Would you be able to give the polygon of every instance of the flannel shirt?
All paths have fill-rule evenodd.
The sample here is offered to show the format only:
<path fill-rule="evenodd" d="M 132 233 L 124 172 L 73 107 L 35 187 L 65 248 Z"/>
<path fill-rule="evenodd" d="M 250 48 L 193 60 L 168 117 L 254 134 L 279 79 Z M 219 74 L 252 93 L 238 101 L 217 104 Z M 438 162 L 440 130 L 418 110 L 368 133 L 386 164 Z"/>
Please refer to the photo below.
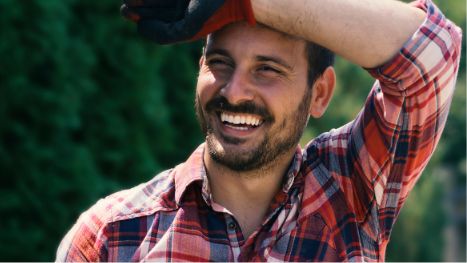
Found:
<path fill-rule="evenodd" d="M 323 134 L 313 140 L 302 150 L 298 148 L 285 178 L 282 190 L 277 193 L 261 226 L 249 237 L 243 236 L 236 219 L 230 212 L 212 200 L 203 159 L 204 144 L 200 146 L 186 162 L 156 176 L 150 181 L 129 190 L 122 191 L 101 200 L 81 216 L 63 240 L 57 252 L 57 261 L 363 261 L 383 261 L 391 230 L 401 207 L 431 156 L 444 128 L 453 94 L 460 56 L 461 30 L 440 13 L 430 0 L 414 3 L 427 12 L 427 18 L 394 58 L 380 67 L 368 71 L 377 79 L 362 110 L 354 121 Z"/>

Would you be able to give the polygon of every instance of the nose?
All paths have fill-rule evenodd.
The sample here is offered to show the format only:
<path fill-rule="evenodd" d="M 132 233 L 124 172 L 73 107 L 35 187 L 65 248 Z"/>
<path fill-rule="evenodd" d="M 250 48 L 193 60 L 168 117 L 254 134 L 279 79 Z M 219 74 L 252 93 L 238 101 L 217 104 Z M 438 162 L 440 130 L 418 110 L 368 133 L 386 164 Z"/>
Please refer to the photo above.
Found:
<path fill-rule="evenodd" d="M 250 81 L 248 72 L 246 72 L 238 69 L 234 71 L 234 72 L 228 82 L 224 85 L 220 91 L 220 95 L 224 96 L 232 105 L 236 105 L 246 101 L 253 101 L 255 93 L 254 91 L 254 87 Z"/>

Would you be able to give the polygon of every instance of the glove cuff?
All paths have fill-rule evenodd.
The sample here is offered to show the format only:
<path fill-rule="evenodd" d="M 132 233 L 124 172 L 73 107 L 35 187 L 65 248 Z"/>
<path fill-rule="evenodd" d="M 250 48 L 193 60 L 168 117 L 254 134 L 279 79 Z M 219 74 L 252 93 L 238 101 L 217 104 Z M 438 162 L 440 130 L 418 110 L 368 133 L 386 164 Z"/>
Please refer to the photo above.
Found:
<path fill-rule="evenodd" d="M 253 8 L 252 10 L 251 0 L 227 0 L 219 9 L 219 10 L 204 23 L 202 29 L 190 40 L 195 40 L 204 37 L 209 34 L 221 28 L 227 24 L 234 22 L 239 21 L 245 20 L 248 24 L 252 26 L 256 25 L 256 21 L 254 17 Z"/>
<path fill-rule="evenodd" d="M 241 2 L 239 4 L 241 8 L 242 14 L 247 23 L 252 26 L 256 25 L 256 21 L 254 15 L 253 9 L 252 7 L 251 0 L 240 0 L 237 2 Z M 235 0 L 230 0 L 233 1 L 237 1 Z"/>

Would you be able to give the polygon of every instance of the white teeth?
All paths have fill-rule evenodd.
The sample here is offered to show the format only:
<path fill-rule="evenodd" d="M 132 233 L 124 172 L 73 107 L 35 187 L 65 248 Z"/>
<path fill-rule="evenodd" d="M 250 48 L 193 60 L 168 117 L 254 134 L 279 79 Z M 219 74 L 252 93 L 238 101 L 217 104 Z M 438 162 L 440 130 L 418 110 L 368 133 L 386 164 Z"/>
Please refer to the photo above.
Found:
<path fill-rule="evenodd" d="M 245 116 L 242 116 L 240 120 L 241 125 L 242 124 L 245 124 L 246 123 L 246 119 Z"/>
<path fill-rule="evenodd" d="M 248 127 L 236 126 L 226 125 L 229 127 L 233 129 L 240 130 L 248 130 Z"/>
<path fill-rule="evenodd" d="M 251 124 L 249 123 L 254 124 L 253 120 L 251 116 L 248 116 L 247 118 L 246 116 L 245 123 Z"/>
<path fill-rule="evenodd" d="M 233 115 L 222 112 L 220 115 L 222 123 L 223 122 L 225 122 L 237 125 L 244 124 L 254 126 L 258 126 L 262 120 L 257 117 L 252 115 Z M 241 130 L 245 130 L 248 128 L 246 127 L 235 127 Z"/>

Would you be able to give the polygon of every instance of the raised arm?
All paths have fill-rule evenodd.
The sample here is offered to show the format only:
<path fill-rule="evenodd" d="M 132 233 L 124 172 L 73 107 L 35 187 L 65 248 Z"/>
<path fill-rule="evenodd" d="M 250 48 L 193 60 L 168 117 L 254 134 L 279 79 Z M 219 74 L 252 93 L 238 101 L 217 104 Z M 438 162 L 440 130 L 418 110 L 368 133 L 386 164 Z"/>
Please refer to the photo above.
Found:
<path fill-rule="evenodd" d="M 376 67 L 387 61 L 396 53 L 415 31 L 422 22 L 425 16 L 424 12 L 417 8 L 396 0 L 218 0 L 123 0 L 121 11 L 126 18 L 137 22 L 139 32 L 145 37 L 159 44 L 168 44 L 199 39 L 229 23 L 243 20 L 253 25 L 257 22 L 265 24 L 278 30 L 314 42 L 331 50 L 349 60 L 361 66 L 368 68 Z"/>
<path fill-rule="evenodd" d="M 377 79 L 369 95 L 364 107 L 355 120 L 338 129 L 334 129 L 317 138 L 308 149 L 318 149 L 320 157 L 325 167 L 331 167 L 337 176 L 334 176 L 343 190 L 347 201 L 352 206 L 359 221 L 374 222 L 380 228 L 374 233 L 383 247 L 387 244 L 394 221 L 409 193 L 414 186 L 437 146 L 446 122 L 453 94 L 459 67 L 461 42 L 462 38 L 460 29 L 445 17 L 439 9 L 429 0 L 422 0 L 412 4 L 426 13 L 424 21 L 398 50 L 388 61 L 376 68 L 370 69 L 369 73 Z M 367 228 L 368 233 L 373 232 Z"/>
<path fill-rule="evenodd" d="M 387 61 L 397 53 L 403 45 L 417 29 L 426 16 L 422 10 L 401 2 L 393 0 L 298 0 L 291 1 L 274 0 L 252 0 L 254 14 L 257 21 L 289 34 L 298 36 L 307 40 L 312 41 L 333 51 L 337 54 L 361 66 L 368 68 L 376 67 Z"/>

